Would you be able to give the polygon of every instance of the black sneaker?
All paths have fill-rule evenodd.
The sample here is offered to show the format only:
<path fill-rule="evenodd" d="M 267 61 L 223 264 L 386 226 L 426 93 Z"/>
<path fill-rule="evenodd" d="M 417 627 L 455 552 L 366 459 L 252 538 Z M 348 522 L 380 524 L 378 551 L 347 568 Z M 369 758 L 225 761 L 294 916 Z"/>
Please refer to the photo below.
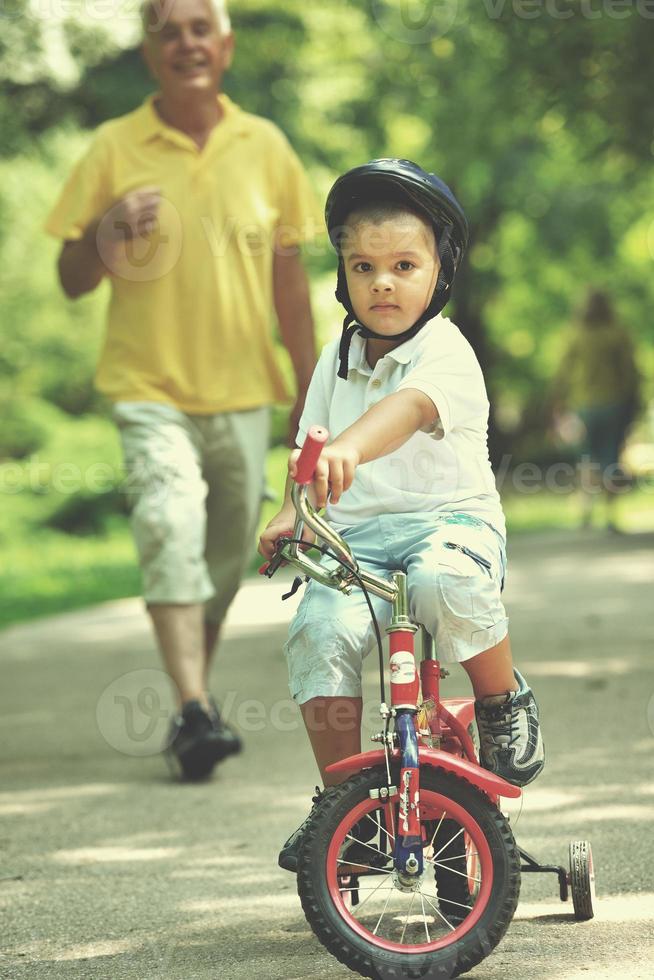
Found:
<path fill-rule="evenodd" d="M 514 674 L 520 686 L 518 691 L 487 697 L 475 702 L 475 712 L 480 741 L 480 765 L 495 773 L 514 785 L 523 786 L 535 779 L 544 767 L 545 755 L 538 717 L 538 709 L 533 693 L 518 670 L 514 669 Z"/>
<path fill-rule="evenodd" d="M 328 789 L 321 790 L 317 785 L 315 788 L 315 794 L 312 798 L 312 808 L 310 813 L 300 826 L 288 839 L 283 846 L 279 854 L 278 861 L 279 867 L 292 873 L 297 873 L 297 858 L 300 845 L 305 831 L 309 823 L 313 811 L 318 803 L 328 791 Z"/>
<path fill-rule="evenodd" d="M 378 847 L 367 843 L 380 833 L 379 825 L 374 819 L 363 818 L 355 826 L 350 836 L 357 838 L 348 844 L 342 854 L 342 858 L 352 864 L 372 865 L 376 867 L 384 867 L 388 860 L 388 856 L 380 851 Z M 279 854 L 278 863 L 280 867 L 293 873 L 297 873 L 297 859 L 302 840 L 314 810 L 319 801 L 335 787 L 329 787 L 322 790 L 316 785 L 316 793 L 312 799 L 312 810 L 297 830 L 287 840 Z"/>
<path fill-rule="evenodd" d="M 172 727 L 172 737 L 167 752 L 168 758 L 176 760 L 183 777 L 190 781 L 200 781 L 209 777 L 215 765 L 225 757 L 241 750 L 241 742 L 237 735 L 223 723 L 214 703 L 208 713 L 196 699 L 186 703 L 183 707 L 181 715 L 174 719 Z"/>
<path fill-rule="evenodd" d="M 224 749 L 224 757 L 230 755 L 239 753 L 242 749 L 242 742 L 240 738 L 232 728 L 227 723 L 223 721 L 217 703 L 210 693 L 208 699 L 210 707 L 210 716 L 212 719 L 215 731 L 219 733 L 223 743 Z"/>

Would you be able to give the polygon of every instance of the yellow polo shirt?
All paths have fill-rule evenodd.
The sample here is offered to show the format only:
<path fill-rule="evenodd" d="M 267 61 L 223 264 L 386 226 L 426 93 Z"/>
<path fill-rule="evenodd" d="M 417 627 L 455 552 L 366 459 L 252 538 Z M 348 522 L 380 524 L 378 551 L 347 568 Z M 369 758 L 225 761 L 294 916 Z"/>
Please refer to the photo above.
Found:
<path fill-rule="evenodd" d="M 105 340 L 96 374 L 96 387 L 113 401 L 144 400 L 171 403 L 187 413 L 204 414 L 257 407 L 290 397 L 276 363 L 272 340 L 273 308 L 272 260 L 275 241 L 285 246 L 307 240 L 321 230 L 323 219 L 300 162 L 282 132 L 268 120 L 245 112 L 222 94 L 218 96 L 224 115 L 202 150 L 185 134 L 167 125 L 157 116 L 152 96 L 137 110 L 100 126 L 87 153 L 75 167 L 45 225 L 47 232 L 64 240 L 78 240 L 90 222 L 106 213 L 126 193 L 144 187 L 159 187 L 162 198 L 154 234 L 127 242 L 112 264 Z"/>

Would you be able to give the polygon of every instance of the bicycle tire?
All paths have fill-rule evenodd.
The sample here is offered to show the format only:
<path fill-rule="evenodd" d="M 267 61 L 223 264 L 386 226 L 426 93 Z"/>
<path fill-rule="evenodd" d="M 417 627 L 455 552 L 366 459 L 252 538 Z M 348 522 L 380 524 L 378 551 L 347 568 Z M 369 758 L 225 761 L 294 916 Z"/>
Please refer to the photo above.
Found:
<path fill-rule="evenodd" d="M 387 785 L 384 769 L 366 770 L 341 783 L 317 805 L 309 823 L 298 854 L 298 891 L 306 918 L 318 939 L 339 961 L 361 975 L 376 980 L 412 980 L 459 976 L 471 969 L 492 952 L 506 932 L 516 908 L 520 889 L 520 860 L 508 821 L 486 795 L 459 777 L 430 767 L 420 769 L 421 805 L 426 813 L 430 806 L 458 819 L 475 841 L 482 854 L 486 878 L 477 898 L 475 907 L 462 923 L 431 944 L 410 944 L 404 949 L 405 924 L 400 945 L 383 939 L 366 928 L 355 917 L 363 905 L 347 906 L 339 892 L 334 856 L 339 843 L 364 812 L 370 812 L 384 804 L 370 798 L 370 791 Z M 392 898 L 396 887 L 388 877 L 380 880 Z M 429 931 L 423 905 L 424 926 L 429 938 Z M 388 876 L 392 871 L 375 871 Z"/>

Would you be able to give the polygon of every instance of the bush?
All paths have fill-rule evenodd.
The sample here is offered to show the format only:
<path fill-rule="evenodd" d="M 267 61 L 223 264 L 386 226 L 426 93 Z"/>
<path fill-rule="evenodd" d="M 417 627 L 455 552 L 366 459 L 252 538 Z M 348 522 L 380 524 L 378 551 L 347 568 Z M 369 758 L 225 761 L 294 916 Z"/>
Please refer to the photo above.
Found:
<path fill-rule="evenodd" d="M 55 530 L 62 531 L 67 534 L 81 536 L 106 534 L 110 518 L 126 512 L 124 495 L 116 488 L 100 493 L 92 493 L 88 491 L 81 491 L 65 498 L 59 507 L 43 522 L 43 526 Z"/>
<path fill-rule="evenodd" d="M 25 398 L 11 399 L 7 396 L 0 398 L 0 418 L 2 422 L 0 429 L 0 459 L 24 459 L 39 450 L 46 442 L 52 430 L 52 415 L 47 406 L 38 400 Z"/>

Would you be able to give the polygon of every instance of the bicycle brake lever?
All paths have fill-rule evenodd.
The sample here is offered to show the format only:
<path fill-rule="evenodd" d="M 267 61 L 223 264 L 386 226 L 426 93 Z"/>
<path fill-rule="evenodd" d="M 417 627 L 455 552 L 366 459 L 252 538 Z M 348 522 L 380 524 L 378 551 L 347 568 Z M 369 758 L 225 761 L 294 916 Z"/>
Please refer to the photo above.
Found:
<path fill-rule="evenodd" d="M 293 537 L 291 533 L 287 532 L 279 536 L 275 543 L 276 548 L 276 552 L 271 559 L 260 566 L 258 570 L 258 574 L 265 575 L 270 578 L 282 566 L 288 564 L 277 551 L 280 548 L 284 538 L 288 538 Z"/>
<path fill-rule="evenodd" d="M 293 596 L 299 589 L 303 584 L 309 582 L 309 576 L 296 576 L 293 581 L 290 591 L 282 595 L 282 600 L 285 600 Z"/>

